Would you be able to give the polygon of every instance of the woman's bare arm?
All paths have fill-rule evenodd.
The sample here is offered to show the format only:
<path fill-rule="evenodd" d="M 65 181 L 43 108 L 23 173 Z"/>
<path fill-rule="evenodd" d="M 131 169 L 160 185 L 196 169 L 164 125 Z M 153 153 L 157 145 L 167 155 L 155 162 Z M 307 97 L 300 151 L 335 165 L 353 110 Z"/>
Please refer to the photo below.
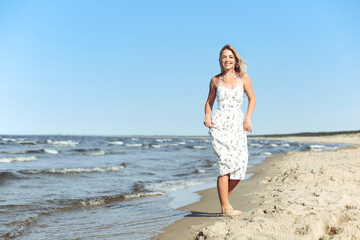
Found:
<path fill-rule="evenodd" d="M 244 122 L 244 130 L 247 131 L 252 132 L 251 122 L 250 119 L 254 110 L 256 104 L 256 100 L 252 85 L 250 77 L 245 73 L 242 77 L 242 79 L 244 83 L 244 91 L 246 92 L 249 102 L 247 111 Z"/>
<path fill-rule="evenodd" d="M 211 115 L 211 113 L 216 96 L 216 86 L 215 81 L 216 81 L 215 77 L 213 77 L 210 82 L 209 91 L 208 97 L 205 106 L 205 112 L 204 125 L 207 127 L 212 128 Z"/>

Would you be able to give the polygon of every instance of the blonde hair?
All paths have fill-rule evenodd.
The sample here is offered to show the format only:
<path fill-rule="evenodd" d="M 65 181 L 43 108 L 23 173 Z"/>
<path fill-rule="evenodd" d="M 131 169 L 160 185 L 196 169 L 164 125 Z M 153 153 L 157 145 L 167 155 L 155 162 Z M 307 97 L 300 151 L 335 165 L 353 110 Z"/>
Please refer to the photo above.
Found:
<path fill-rule="evenodd" d="M 237 52 L 234 47 L 229 44 L 225 44 L 227 45 L 223 46 L 220 52 L 219 57 L 219 62 L 221 70 L 221 74 L 223 74 L 227 71 L 224 68 L 222 64 L 222 52 L 227 49 L 228 50 L 232 51 L 233 55 L 234 54 L 236 62 L 235 65 L 234 70 L 240 74 L 240 76 L 246 73 L 246 65 L 245 61 L 241 58 Z"/>

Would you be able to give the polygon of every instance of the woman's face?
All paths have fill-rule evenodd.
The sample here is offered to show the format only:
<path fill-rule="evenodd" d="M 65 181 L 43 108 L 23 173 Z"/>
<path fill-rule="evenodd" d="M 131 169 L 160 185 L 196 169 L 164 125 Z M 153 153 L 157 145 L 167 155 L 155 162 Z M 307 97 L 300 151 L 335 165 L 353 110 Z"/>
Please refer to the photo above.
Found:
<path fill-rule="evenodd" d="M 232 69 L 234 69 L 236 61 L 235 57 L 232 51 L 225 49 L 222 53 L 222 63 L 225 70 L 228 71 Z"/>

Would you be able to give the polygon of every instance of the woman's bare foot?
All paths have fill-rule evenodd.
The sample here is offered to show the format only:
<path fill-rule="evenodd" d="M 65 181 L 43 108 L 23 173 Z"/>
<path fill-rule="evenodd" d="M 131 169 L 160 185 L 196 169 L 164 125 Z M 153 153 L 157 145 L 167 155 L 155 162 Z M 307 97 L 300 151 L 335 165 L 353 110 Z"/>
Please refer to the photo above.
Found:
<path fill-rule="evenodd" d="M 223 208 L 221 214 L 221 216 L 225 217 L 229 217 L 238 216 L 244 214 L 244 212 L 238 210 L 234 210 L 231 206 L 231 208 Z"/>

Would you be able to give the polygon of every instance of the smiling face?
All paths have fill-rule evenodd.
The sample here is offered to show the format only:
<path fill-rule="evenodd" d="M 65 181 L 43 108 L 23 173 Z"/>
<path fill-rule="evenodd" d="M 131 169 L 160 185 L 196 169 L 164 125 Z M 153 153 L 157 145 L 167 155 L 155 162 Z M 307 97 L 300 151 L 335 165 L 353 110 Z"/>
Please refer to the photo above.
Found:
<path fill-rule="evenodd" d="M 232 51 L 228 49 L 224 49 L 222 52 L 221 57 L 222 65 L 224 70 L 228 71 L 235 68 L 236 59 Z"/>

